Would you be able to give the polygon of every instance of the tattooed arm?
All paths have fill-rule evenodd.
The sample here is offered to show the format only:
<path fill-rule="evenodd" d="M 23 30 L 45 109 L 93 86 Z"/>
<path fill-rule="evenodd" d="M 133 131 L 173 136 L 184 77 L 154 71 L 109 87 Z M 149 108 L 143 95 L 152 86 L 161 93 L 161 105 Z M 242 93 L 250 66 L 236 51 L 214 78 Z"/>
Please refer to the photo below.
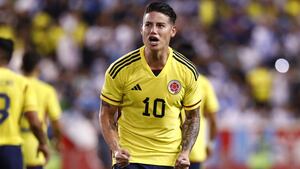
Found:
<path fill-rule="evenodd" d="M 116 122 L 115 121 L 115 114 L 117 111 L 118 107 L 116 106 L 111 105 L 106 102 L 102 101 L 101 110 L 100 108 L 99 117 L 99 122 L 103 137 L 110 148 L 113 154 L 113 156 L 116 160 L 117 164 L 122 167 L 128 165 L 129 163 L 129 158 L 130 156 L 128 152 L 120 147 L 119 143 L 119 139 Z"/>
<path fill-rule="evenodd" d="M 195 142 L 198 135 L 199 129 L 200 117 L 199 112 L 199 108 L 198 108 L 194 110 L 185 111 L 186 113 L 186 118 L 184 123 L 182 127 L 182 148 L 181 152 L 178 157 L 175 166 L 176 164 L 175 168 L 188 168 L 190 164 L 189 159 L 189 154 Z"/>

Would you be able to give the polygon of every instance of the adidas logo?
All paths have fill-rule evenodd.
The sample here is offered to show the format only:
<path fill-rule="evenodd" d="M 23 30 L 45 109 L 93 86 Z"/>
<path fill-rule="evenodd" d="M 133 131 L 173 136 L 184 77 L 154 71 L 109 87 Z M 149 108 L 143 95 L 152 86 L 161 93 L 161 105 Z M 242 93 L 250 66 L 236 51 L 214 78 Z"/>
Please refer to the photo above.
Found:
<path fill-rule="evenodd" d="M 135 85 L 131 90 L 140 90 L 141 91 L 142 90 L 139 84 Z"/>

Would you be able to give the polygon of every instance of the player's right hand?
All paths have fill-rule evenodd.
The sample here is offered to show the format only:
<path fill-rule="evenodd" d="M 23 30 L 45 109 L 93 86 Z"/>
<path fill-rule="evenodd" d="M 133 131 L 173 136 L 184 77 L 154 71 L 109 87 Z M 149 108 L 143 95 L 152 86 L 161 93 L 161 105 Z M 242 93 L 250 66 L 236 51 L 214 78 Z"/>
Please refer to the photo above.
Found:
<path fill-rule="evenodd" d="M 36 153 L 42 152 L 45 158 L 46 164 L 50 158 L 50 154 L 47 144 L 40 144 L 38 147 L 38 152 Z"/>
<path fill-rule="evenodd" d="M 182 153 L 184 152 L 180 153 L 176 161 L 175 165 L 175 169 L 188 169 L 190 165 L 189 156 L 189 154 L 187 153 Z"/>
<path fill-rule="evenodd" d="M 114 157 L 116 160 L 117 165 L 122 168 L 128 166 L 126 165 L 130 165 L 129 164 L 130 155 L 128 151 L 123 149 L 121 149 L 114 152 Z"/>

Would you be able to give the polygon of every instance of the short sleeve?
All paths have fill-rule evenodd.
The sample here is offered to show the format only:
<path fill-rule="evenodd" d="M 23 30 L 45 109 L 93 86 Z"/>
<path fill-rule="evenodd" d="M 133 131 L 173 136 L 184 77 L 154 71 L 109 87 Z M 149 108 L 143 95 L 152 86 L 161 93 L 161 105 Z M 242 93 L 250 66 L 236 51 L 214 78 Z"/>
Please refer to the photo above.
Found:
<path fill-rule="evenodd" d="M 58 120 L 61 116 L 61 110 L 62 112 L 59 102 L 55 89 L 51 87 L 50 89 L 49 87 L 48 97 L 47 114 L 48 114 L 50 119 L 52 120 L 50 121 Z"/>
<path fill-rule="evenodd" d="M 25 84 L 24 93 L 24 101 L 23 112 L 34 111 L 38 111 L 37 101 L 37 97 L 33 89 L 33 88 L 30 83 L 26 80 L 28 82 Z"/>
<path fill-rule="evenodd" d="M 205 86 L 206 86 L 205 89 L 206 93 L 205 100 L 206 98 L 205 102 L 205 106 L 204 108 L 206 112 L 213 113 L 217 112 L 219 109 L 219 105 L 216 94 L 212 85 L 209 80 L 206 79 Z"/>
<path fill-rule="evenodd" d="M 122 98 L 122 93 L 120 81 L 121 81 L 120 78 L 122 77 L 118 76 L 114 78 L 107 72 L 111 69 L 108 69 L 105 75 L 105 79 L 101 92 L 100 98 L 104 101 L 112 105 L 118 106 L 121 104 Z"/>

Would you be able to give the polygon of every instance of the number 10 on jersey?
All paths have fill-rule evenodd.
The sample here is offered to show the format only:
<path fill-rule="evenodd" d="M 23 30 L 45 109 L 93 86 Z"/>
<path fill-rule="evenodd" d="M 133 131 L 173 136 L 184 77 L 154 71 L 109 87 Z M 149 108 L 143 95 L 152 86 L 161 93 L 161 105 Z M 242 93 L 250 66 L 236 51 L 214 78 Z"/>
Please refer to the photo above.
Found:
<path fill-rule="evenodd" d="M 153 108 L 153 112 L 152 113 L 154 117 L 158 118 L 162 118 L 165 114 L 165 103 L 164 99 L 158 98 L 156 98 L 153 103 Z M 143 100 L 143 102 L 145 105 L 145 109 L 143 113 L 144 116 L 151 116 L 151 114 L 149 112 L 149 106 L 151 106 L 152 106 L 152 105 L 150 105 L 150 99 L 149 97 L 145 97 L 147 98 Z M 159 106 L 161 111 L 162 112 L 157 112 L 159 111 Z"/>

